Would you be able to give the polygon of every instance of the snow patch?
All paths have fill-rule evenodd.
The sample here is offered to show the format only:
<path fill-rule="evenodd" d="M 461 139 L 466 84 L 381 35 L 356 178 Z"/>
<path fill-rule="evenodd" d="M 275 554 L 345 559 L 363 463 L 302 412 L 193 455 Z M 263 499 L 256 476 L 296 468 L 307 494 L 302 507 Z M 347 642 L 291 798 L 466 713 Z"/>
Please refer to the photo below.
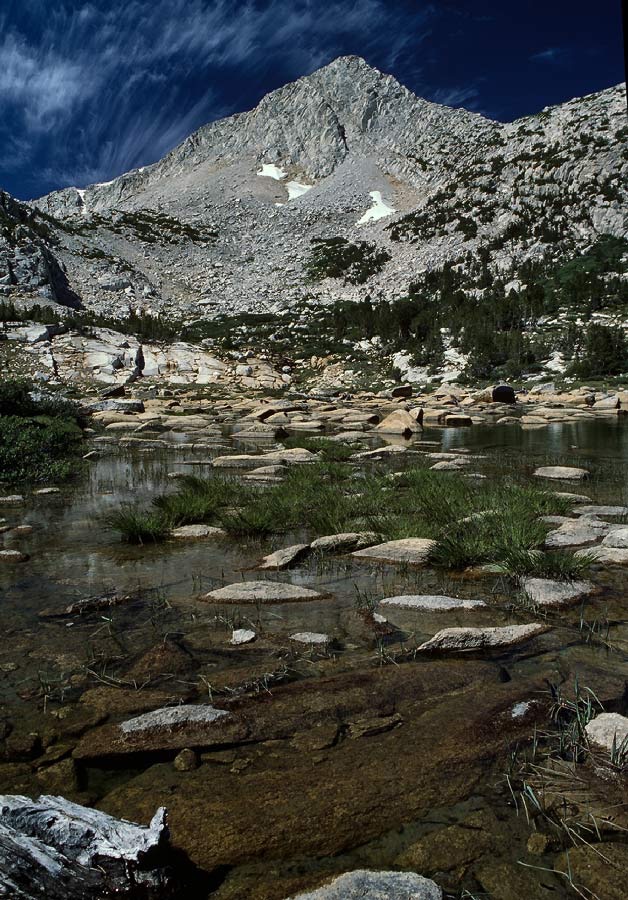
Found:
<path fill-rule="evenodd" d="M 387 205 L 382 198 L 381 192 L 377 191 L 368 192 L 373 200 L 373 205 L 361 218 L 356 224 L 360 225 L 386 217 L 396 212 L 395 208 Z"/>
<path fill-rule="evenodd" d="M 301 196 L 311 189 L 314 186 L 303 184 L 295 181 L 291 181 L 286 184 L 288 192 L 289 200 L 295 199 Z"/>
<path fill-rule="evenodd" d="M 562 353 L 554 350 L 550 358 L 545 364 L 545 368 L 550 371 L 558 373 L 564 373 L 566 369 L 566 365 Z"/>
<path fill-rule="evenodd" d="M 512 718 L 519 718 L 525 716 L 529 709 L 531 705 L 529 701 L 522 701 L 515 704 L 512 708 L 511 712 Z"/>
<path fill-rule="evenodd" d="M 268 177 L 278 180 L 285 178 L 287 173 L 281 168 L 273 164 L 262 164 L 261 170 L 257 172 L 257 176 Z"/>

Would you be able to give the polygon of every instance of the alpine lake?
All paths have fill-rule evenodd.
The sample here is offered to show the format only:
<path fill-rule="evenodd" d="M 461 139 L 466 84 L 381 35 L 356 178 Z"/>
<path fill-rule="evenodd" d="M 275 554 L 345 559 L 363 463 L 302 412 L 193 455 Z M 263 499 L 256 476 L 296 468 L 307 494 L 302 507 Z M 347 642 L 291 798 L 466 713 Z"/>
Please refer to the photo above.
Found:
<path fill-rule="evenodd" d="M 81 475 L 52 494 L 20 489 L 23 499 L 2 506 L 4 548 L 22 551 L 25 561 L 1 566 L 0 725 L 4 737 L 0 788 L 5 794 L 58 794 L 135 822 L 146 824 L 159 806 L 166 806 L 172 842 L 205 874 L 200 896 L 280 900 L 357 868 L 414 871 L 434 879 L 450 897 L 537 898 L 581 897 L 614 900 L 624 895 L 628 824 L 625 771 L 614 761 L 574 740 L 574 724 L 584 707 L 627 714 L 628 617 L 626 566 L 595 561 L 577 578 L 592 583 L 582 597 L 561 606 L 534 602 L 514 575 L 497 565 L 456 568 L 354 555 L 350 548 L 300 554 L 285 570 L 258 569 L 262 558 L 279 549 L 312 541 L 305 527 L 265 537 L 222 535 L 126 544 L 107 524 L 109 515 L 127 503 L 148 510 L 155 496 L 176 493 L 181 475 L 212 476 L 212 458 L 232 454 L 261 454 L 280 445 L 273 437 L 238 438 L 238 424 L 226 415 L 211 432 L 144 433 L 132 442 L 125 431 L 94 434 L 86 449 L 97 451 Z M 467 460 L 461 471 L 442 474 L 472 486 L 503 482 L 586 496 L 592 506 L 621 506 L 628 501 L 628 421 L 619 415 L 526 429 L 508 424 L 426 428 L 408 439 L 363 432 L 352 450 L 383 448 L 382 458 L 347 458 L 352 481 L 385 472 L 394 493 L 400 473 L 433 466 L 435 453 Z M 160 708 L 207 704 L 229 714 L 210 724 L 146 730 L 125 743 L 119 724 Z M 520 626 L 543 625 L 524 641 L 422 649 L 442 629 Z M 297 602 L 253 597 L 251 602 L 206 597 L 210 592 L 249 581 L 287 584 L 316 592 Z M 547 464 L 586 468 L 586 481 L 549 481 L 532 474 Z M 381 599 L 402 596 L 484 601 L 480 604 L 380 604 Z M 259 479 L 259 492 L 282 482 L 278 474 Z M 595 520 L 621 526 L 624 516 L 598 513 Z M 251 469 L 224 469 L 229 479 L 246 479 Z M 581 499 L 564 515 L 575 519 Z"/>

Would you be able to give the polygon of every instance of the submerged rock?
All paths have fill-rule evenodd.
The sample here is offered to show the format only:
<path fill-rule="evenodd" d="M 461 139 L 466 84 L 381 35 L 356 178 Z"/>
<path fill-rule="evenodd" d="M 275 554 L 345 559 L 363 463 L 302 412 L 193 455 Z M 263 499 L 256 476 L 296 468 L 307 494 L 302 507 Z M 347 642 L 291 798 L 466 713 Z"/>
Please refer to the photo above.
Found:
<path fill-rule="evenodd" d="M 330 884 L 311 891 L 299 894 L 288 900 L 442 900 L 442 891 L 436 883 L 415 873 L 401 872 L 374 872 L 363 870 L 357 870 L 342 875 L 334 879 Z"/>
<path fill-rule="evenodd" d="M 486 607 L 487 605 L 484 601 L 480 600 L 467 599 L 436 595 L 401 595 L 381 600 L 380 604 L 386 606 L 391 606 L 428 611 L 446 611 L 456 609 L 471 609 L 479 607 Z"/>
<path fill-rule="evenodd" d="M 354 557 L 397 563 L 426 564 L 432 551 L 436 545 L 435 541 L 429 539 L 415 538 L 407 538 L 387 542 L 352 552 Z"/>
<path fill-rule="evenodd" d="M 563 606 L 589 595 L 597 590 L 595 585 L 587 581 L 560 582 L 539 578 L 527 577 L 522 580 L 521 585 L 526 594 L 532 601 L 540 606 L 557 607 Z"/>
<path fill-rule="evenodd" d="M 274 603 L 319 599 L 322 595 L 318 592 L 311 589 L 283 582 L 263 581 L 250 581 L 236 583 L 208 592 L 203 599 L 215 602 Z"/>
<path fill-rule="evenodd" d="M 569 851 L 558 856 L 554 865 L 558 872 L 569 872 L 573 883 L 579 887 L 579 895 L 604 900 L 626 900 L 626 873 L 628 869 L 628 845 L 624 843 L 606 841 L 601 844 L 592 844 L 586 843 L 582 846 L 572 847 Z"/>
<path fill-rule="evenodd" d="M 536 469 L 533 474 L 537 477 L 558 480 L 583 480 L 589 477 L 589 473 L 586 469 L 574 467 L 556 466 L 544 466 Z"/>
<path fill-rule="evenodd" d="M 499 648 L 511 646 L 550 630 L 547 625 L 532 623 L 524 625 L 514 625 L 499 627 L 487 627 L 483 628 L 461 627 L 448 628 L 440 631 L 429 640 L 419 647 L 418 651 L 462 651 Z"/>

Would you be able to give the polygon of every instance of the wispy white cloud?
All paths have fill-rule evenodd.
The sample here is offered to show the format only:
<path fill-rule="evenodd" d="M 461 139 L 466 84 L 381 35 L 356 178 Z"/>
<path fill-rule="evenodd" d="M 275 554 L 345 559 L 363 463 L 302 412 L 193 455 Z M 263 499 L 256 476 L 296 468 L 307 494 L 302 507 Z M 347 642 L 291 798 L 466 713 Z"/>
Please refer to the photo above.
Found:
<path fill-rule="evenodd" d="M 475 109 L 479 101 L 479 88 L 472 86 L 462 86 L 460 87 L 438 88 L 430 92 L 429 98 L 435 102 L 451 107 L 464 106 L 469 109 Z"/>
<path fill-rule="evenodd" d="M 567 48 L 551 47 L 531 55 L 530 60 L 535 62 L 550 63 L 556 63 L 564 61 L 568 54 Z"/>
<path fill-rule="evenodd" d="M 49 181 L 82 184 L 96 180 L 106 180 L 132 167 L 154 161 L 201 124 L 242 107 L 255 92 L 255 84 L 270 73 L 283 82 L 315 70 L 341 53 L 356 52 L 385 70 L 402 66 L 416 74 L 420 69 L 416 49 L 429 33 L 435 6 L 426 0 L 409 13 L 406 5 L 386 0 L 330 0 L 324 5 L 314 0 L 110 0 L 105 6 L 95 2 L 47 4 L 42 0 L 29 0 L 40 12 L 41 34 L 20 29 L 17 19 L 0 18 L 0 173 L 18 170 L 26 155 L 36 156 Z M 235 75 L 243 84 L 240 98 L 229 83 Z M 10 142 L 9 135 L 18 136 L 21 143 Z"/>

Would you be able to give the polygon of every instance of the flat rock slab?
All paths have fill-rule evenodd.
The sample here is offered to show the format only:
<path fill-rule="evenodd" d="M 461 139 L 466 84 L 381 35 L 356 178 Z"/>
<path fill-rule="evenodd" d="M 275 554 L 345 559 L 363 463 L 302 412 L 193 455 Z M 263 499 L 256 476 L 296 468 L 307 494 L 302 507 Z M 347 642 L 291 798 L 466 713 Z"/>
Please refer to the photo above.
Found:
<path fill-rule="evenodd" d="M 312 463 L 319 459 L 318 455 L 301 448 L 296 448 L 278 451 L 274 451 L 261 455 L 255 455 L 241 454 L 216 457 L 213 461 L 213 466 L 217 468 L 257 468 L 263 465 L 286 465 Z"/>
<path fill-rule="evenodd" d="M 310 645 L 325 645 L 329 643 L 330 639 L 329 635 L 323 633 L 307 632 L 301 632 L 290 635 L 290 640 L 299 643 Z"/>
<path fill-rule="evenodd" d="M 436 544 L 434 540 L 418 538 L 408 538 L 390 541 L 352 552 L 353 557 L 396 563 L 409 563 L 419 565 L 426 564 L 429 560 L 430 555 Z"/>
<path fill-rule="evenodd" d="M 8 495 L 0 497 L 0 505 L 21 505 L 24 501 L 24 496 L 15 494 L 17 495 Z"/>
<path fill-rule="evenodd" d="M 192 724 L 208 725 L 225 716 L 230 715 L 227 711 L 215 708 L 210 705 L 182 705 L 174 707 L 167 707 L 152 711 L 121 723 L 119 727 L 124 734 L 141 733 L 155 730 L 170 729 L 183 725 Z"/>
<path fill-rule="evenodd" d="M 384 459 L 410 452 L 407 447 L 400 445 L 390 445 L 388 446 L 376 448 L 371 450 L 361 451 L 352 455 L 350 459 L 358 461 L 362 460 L 364 461 Z"/>
<path fill-rule="evenodd" d="M 522 580 L 521 585 L 528 597 L 539 606 L 552 607 L 558 607 L 565 606 L 591 594 L 597 590 L 595 585 L 587 581 L 561 582 L 546 579 L 529 577 Z"/>
<path fill-rule="evenodd" d="M 619 565 L 628 565 L 628 549 L 605 546 L 594 546 L 596 547 L 586 548 L 577 551 L 574 555 L 578 558 L 585 556 L 590 556 L 596 564 Z"/>
<path fill-rule="evenodd" d="M 440 631 L 417 649 L 420 651 L 467 651 L 485 649 L 497 649 L 517 644 L 549 630 L 549 627 L 542 624 L 528 624 L 497 627 L 475 628 L 448 628 Z"/>
<path fill-rule="evenodd" d="M 34 491 L 33 494 L 37 496 L 42 496 L 56 494 L 60 493 L 60 488 L 56 487 L 44 487 Z"/>
<path fill-rule="evenodd" d="M 341 875 L 328 885 L 308 892 L 299 894 L 288 900 L 441 900 L 442 892 L 439 886 L 431 880 L 417 874 L 406 872 L 374 872 L 363 870 L 358 870 Z"/>
<path fill-rule="evenodd" d="M 583 480 L 589 477 L 589 472 L 585 469 L 575 467 L 553 466 L 538 467 L 533 474 L 537 477 L 558 480 Z"/>
<path fill-rule="evenodd" d="M 548 548 L 559 548 L 580 547 L 593 544 L 601 539 L 609 528 L 608 523 L 586 522 L 577 519 L 575 524 L 565 523 L 547 535 L 544 544 Z"/>
<path fill-rule="evenodd" d="M 362 549 L 378 542 L 380 536 L 373 532 L 349 532 L 330 535 L 326 535 L 314 540 L 310 545 L 312 550 L 320 552 L 345 552 Z"/>
<path fill-rule="evenodd" d="M 574 514 L 582 516 L 615 517 L 621 517 L 628 516 L 628 507 L 615 505 L 594 505 L 588 504 L 575 507 L 573 510 Z"/>
<path fill-rule="evenodd" d="M 575 503 L 590 504 L 591 498 L 585 495 L 569 492 L 555 491 L 551 494 L 562 499 L 570 500 Z"/>
<path fill-rule="evenodd" d="M 381 600 L 379 605 L 414 609 L 428 611 L 445 611 L 457 609 L 470 609 L 487 606 L 486 602 L 479 600 L 467 599 L 436 595 L 401 595 L 388 598 Z"/>
<path fill-rule="evenodd" d="M 178 527 L 172 530 L 171 537 L 178 539 L 200 539 L 225 536 L 226 532 L 222 528 L 199 524 L 192 524 Z"/>
<path fill-rule="evenodd" d="M 304 557 L 310 549 L 310 545 L 306 543 L 292 545 L 278 550 L 264 557 L 258 568 L 262 569 L 281 570 L 287 568 L 291 565 Z"/>
<path fill-rule="evenodd" d="M 618 748 L 628 743 L 628 718 L 617 713 L 601 713 L 585 725 L 585 731 L 590 742 L 612 753 L 613 747 Z"/>
<path fill-rule="evenodd" d="M 210 592 L 203 596 L 205 600 L 220 603 L 276 603 L 315 600 L 324 596 L 315 590 L 287 583 L 268 581 L 246 581 L 232 584 Z"/>

